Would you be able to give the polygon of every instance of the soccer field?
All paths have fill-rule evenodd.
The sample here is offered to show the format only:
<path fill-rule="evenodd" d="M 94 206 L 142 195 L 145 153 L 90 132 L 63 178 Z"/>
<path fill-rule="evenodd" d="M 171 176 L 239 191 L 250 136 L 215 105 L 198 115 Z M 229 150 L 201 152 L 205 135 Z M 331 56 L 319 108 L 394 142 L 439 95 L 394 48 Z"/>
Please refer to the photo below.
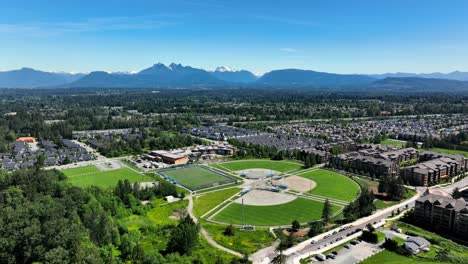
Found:
<path fill-rule="evenodd" d="M 294 170 L 298 170 L 302 168 L 303 164 L 293 161 L 283 161 L 261 160 L 241 160 L 237 161 L 226 162 L 219 164 L 221 166 L 232 171 L 241 171 L 241 170 L 258 168 L 261 169 L 267 169 L 275 171 L 284 172 Z"/>
<path fill-rule="evenodd" d="M 80 187 L 95 186 L 103 187 L 104 188 L 116 186 L 119 180 L 123 180 L 127 179 L 131 182 L 149 182 L 154 180 L 149 177 L 139 174 L 134 171 L 127 168 L 123 168 L 114 170 L 104 171 L 99 171 L 96 167 L 92 166 L 98 171 L 93 171 L 93 169 L 89 168 L 85 170 L 82 170 L 83 174 L 77 174 L 77 171 L 74 169 L 68 169 L 73 171 L 64 170 L 62 171 L 68 178 L 68 182 L 72 184 Z"/>
<path fill-rule="evenodd" d="M 91 173 L 96 173 L 101 171 L 95 166 L 93 165 L 89 165 L 91 166 L 86 166 L 74 168 L 67 169 L 60 171 L 63 173 L 68 177 L 71 177 L 84 174 Z"/>
<path fill-rule="evenodd" d="M 286 225 L 291 224 L 292 220 L 297 220 L 302 223 L 321 218 L 323 204 L 324 203 L 302 198 L 298 198 L 288 203 L 269 206 L 260 206 L 244 205 L 244 224 L 247 225 L 269 226 Z M 233 203 L 214 216 L 213 220 L 229 224 L 242 224 L 242 205 L 237 203 Z M 341 207 L 332 204 L 333 213 L 334 212 L 338 211 Z"/>
<path fill-rule="evenodd" d="M 224 184 L 235 182 L 235 179 L 229 177 L 213 171 L 209 169 L 197 166 L 190 166 L 186 167 L 177 168 L 173 169 L 161 170 L 158 173 L 163 176 L 167 176 L 175 180 L 182 185 L 191 190 L 198 190 Z"/>
<path fill-rule="evenodd" d="M 360 189 L 358 184 L 351 179 L 347 177 L 331 171 L 319 169 L 300 174 L 298 176 L 310 179 L 316 182 L 317 186 L 309 193 L 318 195 L 336 199 L 346 201 L 351 201 L 355 199 Z"/>
<path fill-rule="evenodd" d="M 468 157 L 468 153 L 467 151 L 457 150 L 448 149 L 440 148 L 431 148 L 430 151 L 442 153 L 450 154 L 454 154 L 465 155 L 463 156 Z"/>

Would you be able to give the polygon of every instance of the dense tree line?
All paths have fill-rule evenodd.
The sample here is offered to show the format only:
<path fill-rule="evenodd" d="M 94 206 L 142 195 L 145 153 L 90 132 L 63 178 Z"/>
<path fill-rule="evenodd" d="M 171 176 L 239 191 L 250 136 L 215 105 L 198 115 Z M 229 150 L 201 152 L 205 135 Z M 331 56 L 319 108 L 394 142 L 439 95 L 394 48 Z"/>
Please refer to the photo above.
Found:
<path fill-rule="evenodd" d="M 343 212 L 346 220 L 350 222 L 362 217 L 370 215 L 376 208 L 373 202 L 375 198 L 373 193 L 366 188 L 362 188 L 360 196 L 356 200 L 352 202 L 347 206 L 345 208 Z"/>
<path fill-rule="evenodd" d="M 166 252 L 154 253 L 145 253 L 139 237 L 128 231 L 126 227 L 119 224 L 119 220 L 131 215 L 145 213 L 151 205 L 142 205 L 139 198 L 160 197 L 167 194 L 175 194 L 175 190 L 163 183 L 152 188 L 142 190 L 127 182 L 120 182 L 114 191 L 92 187 L 84 189 L 68 185 L 63 174 L 54 170 L 32 169 L 0 174 L 0 263 L 7 263 L 122 263 L 126 262 L 137 263 L 191 263 L 190 259 L 184 256 L 189 255 L 198 242 L 198 227 L 187 217 L 176 226 L 167 226 L 165 236 L 169 235 L 171 239 Z M 163 234 L 154 233 L 153 237 Z"/>
<path fill-rule="evenodd" d="M 379 193 L 385 193 L 387 199 L 397 201 L 403 199 L 405 195 L 406 190 L 400 177 L 396 178 L 395 177 L 391 177 L 385 176 L 387 177 L 381 177 L 379 182 L 378 189 Z"/>
<path fill-rule="evenodd" d="M 135 155 L 143 153 L 150 150 L 168 150 L 191 146 L 198 144 L 204 144 L 207 142 L 199 138 L 196 138 L 186 134 L 181 134 L 177 132 L 172 132 L 172 133 L 155 129 L 147 129 L 141 128 L 142 133 L 137 135 L 133 134 L 127 135 L 127 139 L 122 138 L 122 136 L 118 135 L 111 136 L 111 142 L 103 141 L 97 136 L 97 140 L 104 143 L 97 149 L 101 154 L 107 157 L 116 157 L 126 155 Z"/>

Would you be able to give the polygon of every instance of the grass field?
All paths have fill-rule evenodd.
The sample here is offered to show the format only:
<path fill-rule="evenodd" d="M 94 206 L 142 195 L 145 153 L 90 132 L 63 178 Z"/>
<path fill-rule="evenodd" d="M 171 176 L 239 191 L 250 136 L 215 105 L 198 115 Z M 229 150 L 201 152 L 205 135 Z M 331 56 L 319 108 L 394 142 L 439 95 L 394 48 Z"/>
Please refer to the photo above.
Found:
<path fill-rule="evenodd" d="M 92 165 L 88 166 L 86 166 L 74 168 L 66 169 L 60 171 L 66 175 L 64 176 L 71 177 L 89 173 L 93 173 L 100 172 L 100 171 L 96 166 Z"/>
<path fill-rule="evenodd" d="M 465 155 L 463 156 L 468 157 L 468 153 L 467 151 L 455 150 L 439 148 L 431 148 L 430 151 L 438 152 L 441 153 L 452 154 L 456 154 Z"/>
<path fill-rule="evenodd" d="M 226 168 L 232 171 L 239 171 L 247 169 L 252 169 L 256 168 L 273 170 L 276 171 L 283 172 L 302 169 L 303 164 L 293 161 L 283 161 L 261 160 L 242 160 L 238 161 L 234 161 L 218 164 L 223 167 L 218 166 L 218 168 L 224 169 L 222 167 Z"/>
<path fill-rule="evenodd" d="M 110 187 L 117 185 L 118 181 L 127 179 L 131 182 L 147 182 L 153 180 L 149 177 L 139 174 L 134 171 L 127 168 L 123 168 L 114 170 L 104 171 L 99 171 L 96 167 L 97 172 L 85 172 L 81 174 L 77 174 L 76 171 L 67 172 L 67 170 L 62 171 L 68 178 L 69 183 L 81 187 L 85 187 L 94 185 L 105 188 Z"/>
<path fill-rule="evenodd" d="M 406 145 L 406 141 L 395 140 L 393 139 L 386 139 L 382 141 L 381 144 L 386 145 L 394 146 L 399 147 L 405 147 Z"/>
<path fill-rule="evenodd" d="M 393 252 L 387 251 L 389 250 L 385 250 L 381 252 L 380 252 L 369 258 L 359 263 L 366 264 L 383 264 L 381 263 L 390 264 L 408 264 L 412 263 L 419 264 L 428 264 L 433 263 L 437 264 L 443 262 L 437 262 L 430 259 L 425 259 L 417 257 L 406 257 Z"/>
<path fill-rule="evenodd" d="M 194 200 L 194 212 L 197 217 L 201 216 L 219 204 L 220 204 L 230 197 L 237 193 L 242 189 L 240 188 L 232 188 L 230 189 L 224 190 L 216 192 L 206 194 L 195 199 Z"/>
<path fill-rule="evenodd" d="M 242 231 L 237 228 L 235 228 L 234 236 L 225 236 L 223 233 L 226 227 L 221 225 L 212 224 L 207 222 L 202 223 L 203 226 L 215 241 L 223 246 L 241 253 L 249 255 L 261 249 L 271 245 L 275 240 L 275 238 L 271 232 L 267 229 L 263 229 L 259 228 L 254 231 Z"/>
<path fill-rule="evenodd" d="M 245 219 L 244 223 L 250 225 L 269 226 L 286 225 L 291 224 L 292 220 L 297 220 L 302 223 L 322 218 L 321 217 L 323 206 L 322 202 L 315 201 L 302 198 L 298 198 L 288 203 L 270 206 L 252 206 L 248 205 L 244 206 L 244 211 Z M 213 220 L 231 224 L 242 224 L 242 204 L 233 203 L 213 217 Z M 332 204 L 333 212 L 337 211 L 341 208 Z"/>
<path fill-rule="evenodd" d="M 345 201 L 351 201 L 355 199 L 360 189 L 358 184 L 352 180 L 347 177 L 328 170 L 318 169 L 301 174 L 297 175 L 299 176 L 310 179 L 316 182 L 317 185 L 310 193 L 327 197 Z"/>
<path fill-rule="evenodd" d="M 157 172 L 162 175 L 168 176 L 176 180 L 181 184 L 192 190 L 196 190 L 210 187 L 223 184 L 230 183 L 234 182 L 236 180 L 229 178 L 225 177 L 208 169 L 202 167 L 195 166 L 191 167 L 182 167 L 177 169 L 165 170 Z"/>

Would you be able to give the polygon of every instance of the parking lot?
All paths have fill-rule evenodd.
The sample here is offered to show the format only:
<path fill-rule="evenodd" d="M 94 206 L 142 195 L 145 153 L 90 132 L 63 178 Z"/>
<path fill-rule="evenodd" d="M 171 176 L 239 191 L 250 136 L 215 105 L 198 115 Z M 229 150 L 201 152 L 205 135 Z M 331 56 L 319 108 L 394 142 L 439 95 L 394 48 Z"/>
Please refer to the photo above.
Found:
<path fill-rule="evenodd" d="M 348 244 L 350 249 L 344 247 L 337 251 L 336 259 L 327 259 L 321 262 L 322 263 L 346 264 L 353 264 L 364 259 L 369 257 L 373 255 L 381 250 L 378 245 L 365 242 L 362 242 L 356 245 L 352 245 Z M 314 259 L 313 260 L 318 262 L 318 260 Z"/>

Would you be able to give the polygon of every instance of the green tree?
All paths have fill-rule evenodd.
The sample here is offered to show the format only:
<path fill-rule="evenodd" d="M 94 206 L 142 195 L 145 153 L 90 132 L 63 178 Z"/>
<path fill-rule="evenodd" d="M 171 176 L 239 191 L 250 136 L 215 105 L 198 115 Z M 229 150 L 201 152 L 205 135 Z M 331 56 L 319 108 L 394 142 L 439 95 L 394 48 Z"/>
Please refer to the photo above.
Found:
<path fill-rule="evenodd" d="M 451 194 L 452 198 L 457 199 L 461 198 L 462 197 L 462 193 L 460 191 L 458 187 L 455 187 L 452 192 Z"/>
<path fill-rule="evenodd" d="M 292 228 L 293 232 L 297 232 L 298 229 L 300 229 L 300 225 L 299 221 L 295 220 L 293 221 L 292 222 Z"/>
<path fill-rule="evenodd" d="M 328 198 L 327 198 L 324 204 L 322 212 L 322 219 L 323 219 L 325 224 L 328 224 L 330 221 L 332 214 L 332 208 Z"/>

